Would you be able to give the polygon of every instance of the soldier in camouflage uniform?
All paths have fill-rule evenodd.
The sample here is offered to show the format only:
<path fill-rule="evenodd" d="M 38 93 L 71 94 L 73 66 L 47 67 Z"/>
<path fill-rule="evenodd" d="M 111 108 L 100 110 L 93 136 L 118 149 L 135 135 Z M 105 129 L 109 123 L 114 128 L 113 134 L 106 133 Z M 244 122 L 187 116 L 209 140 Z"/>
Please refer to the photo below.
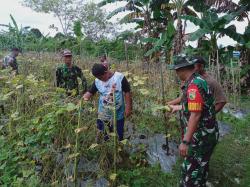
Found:
<path fill-rule="evenodd" d="M 67 50 L 64 50 L 63 55 L 64 61 L 64 65 L 56 69 L 56 78 L 57 86 L 66 89 L 67 95 L 78 95 L 79 93 L 78 81 L 77 78 L 79 77 L 81 80 L 81 84 L 83 88 L 83 93 L 85 93 L 87 89 L 87 82 L 85 77 L 84 77 L 82 72 L 80 68 L 72 63 L 72 55 L 71 51 Z"/>
<path fill-rule="evenodd" d="M 2 67 L 3 69 L 9 67 L 13 68 L 12 69 L 12 71 L 14 71 L 17 75 L 18 73 L 18 66 L 16 58 L 19 54 L 20 50 L 17 48 L 12 48 L 11 51 L 11 53 L 3 58 Z"/>
<path fill-rule="evenodd" d="M 218 127 L 215 116 L 215 112 L 214 99 L 210 91 L 206 81 L 198 74 L 194 73 L 194 62 L 190 60 L 191 59 L 182 55 L 175 57 L 173 69 L 175 69 L 178 76 L 182 81 L 186 81 L 182 87 L 183 94 L 181 102 L 181 105 L 170 105 L 173 111 L 181 110 L 181 127 L 183 131 L 182 143 L 180 144 L 179 149 L 180 155 L 184 157 L 184 160 L 182 164 L 182 177 L 180 182 L 180 186 L 187 187 L 200 187 L 206 186 L 206 182 L 208 174 L 209 161 L 214 148 L 217 143 L 219 135 Z"/>

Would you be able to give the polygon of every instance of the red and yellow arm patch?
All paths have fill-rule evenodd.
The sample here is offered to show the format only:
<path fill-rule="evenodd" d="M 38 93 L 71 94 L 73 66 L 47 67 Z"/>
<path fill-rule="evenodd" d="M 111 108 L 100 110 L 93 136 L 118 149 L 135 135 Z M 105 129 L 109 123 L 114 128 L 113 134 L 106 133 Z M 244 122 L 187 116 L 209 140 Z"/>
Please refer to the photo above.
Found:
<path fill-rule="evenodd" d="M 187 91 L 188 105 L 188 110 L 191 112 L 198 112 L 202 111 L 202 110 L 204 103 L 203 99 L 201 95 L 197 86 L 198 85 L 192 84 L 190 84 Z"/>

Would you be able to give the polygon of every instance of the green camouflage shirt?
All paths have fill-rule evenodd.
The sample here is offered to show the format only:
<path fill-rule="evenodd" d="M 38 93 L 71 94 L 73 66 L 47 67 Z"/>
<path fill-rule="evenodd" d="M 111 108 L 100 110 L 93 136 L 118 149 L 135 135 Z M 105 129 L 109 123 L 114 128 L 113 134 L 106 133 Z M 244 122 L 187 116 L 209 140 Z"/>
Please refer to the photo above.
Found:
<path fill-rule="evenodd" d="M 214 99 L 206 81 L 198 74 L 194 73 L 188 81 L 187 80 L 182 88 L 183 93 L 182 100 L 183 111 L 182 109 L 181 114 L 181 123 L 183 131 L 183 135 L 186 133 L 188 122 L 192 111 L 201 111 L 201 117 L 197 129 L 193 135 L 192 139 L 192 143 L 196 144 L 200 144 L 204 143 L 208 141 L 217 141 L 218 137 L 218 127 L 215 115 Z M 198 96 L 202 104 L 200 105 L 191 100 L 196 101 Z M 192 89 L 192 87 L 195 88 L 197 89 Z"/>
<path fill-rule="evenodd" d="M 83 92 L 86 92 L 87 88 L 87 83 L 86 79 L 83 75 L 82 71 L 81 70 L 78 66 L 74 65 L 73 64 L 71 68 L 68 68 L 65 64 L 62 66 L 57 68 L 56 72 L 56 76 L 57 86 L 65 89 L 69 95 L 71 91 L 75 90 L 77 95 L 79 92 L 78 82 L 77 78 L 79 78 L 81 79 L 81 83 L 83 90 Z"/>

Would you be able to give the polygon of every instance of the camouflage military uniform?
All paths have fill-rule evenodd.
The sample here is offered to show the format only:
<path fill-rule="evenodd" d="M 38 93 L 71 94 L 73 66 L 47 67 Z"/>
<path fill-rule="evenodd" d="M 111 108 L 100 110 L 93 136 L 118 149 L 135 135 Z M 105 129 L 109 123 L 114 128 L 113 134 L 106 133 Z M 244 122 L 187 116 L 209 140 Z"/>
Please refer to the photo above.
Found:
<path fill-rule="evenodd" d="M 188 149 L 188 155 L 184 159 L 182 166 L 182 173 L 181 186 L 188 187 L 205 186 L 206 180 L 207 180 L 209 161 L 214 148 L 218 140 L 218 127 L 215 116 L 215 109 L 213 104 L 214 100 L 208 87 L 207 82 L 203 79 L 197 74 L 193 74 L 189 80 L 185 82 L 184 86 L 182 88 L 183 92 L 182 101 L 182 105 L 183 109 L 181 112 L 182 129 L 185 135 L 188 123 L 191 112 L 201 112 L 201 117 L 197 129 L 193 135 L 191 142 Z"/>
<path fill-rule="evenodd" d="M 86 79 L 83 75 L 82 71 L 81 70 L 78 66 L 74 65 L 72 65 L 72 68 L 68 68 L 64 63 L 64 65 L 58 68 L 56 72 L 56 76 L 57 86 L 66 89 L 68 95 L 71 95 L 72 91 L 75 90 L 77 95 L 79 94 L 78 79 L 77 81 L 78 76 L 81 80 L 81 83 L 83 88 L 83 92 L 85 92 L 87 89 L 87 83 Z"/>

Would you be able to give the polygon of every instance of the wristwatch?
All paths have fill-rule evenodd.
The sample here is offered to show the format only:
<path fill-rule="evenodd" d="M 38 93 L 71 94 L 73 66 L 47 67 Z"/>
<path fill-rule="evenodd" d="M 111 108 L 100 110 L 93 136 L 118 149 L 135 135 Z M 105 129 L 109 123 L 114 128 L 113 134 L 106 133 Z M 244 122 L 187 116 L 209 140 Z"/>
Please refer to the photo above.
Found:
<path fill-rule="evenodd" d="M 189 142 L 185 140 L 183 140 L 182 143 L 186 145 L 190 145 L 190 142 Z"/>

